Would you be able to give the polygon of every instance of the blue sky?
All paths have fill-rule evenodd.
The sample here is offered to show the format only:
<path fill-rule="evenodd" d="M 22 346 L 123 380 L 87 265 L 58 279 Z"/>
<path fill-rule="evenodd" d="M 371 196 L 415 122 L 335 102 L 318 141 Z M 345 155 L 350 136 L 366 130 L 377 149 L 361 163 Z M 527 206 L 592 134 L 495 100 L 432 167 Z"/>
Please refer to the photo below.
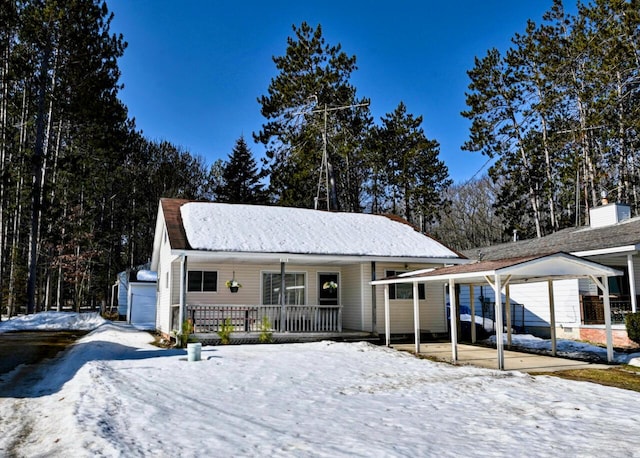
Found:
<path fill-rule="evenodd" d="M 466 109 L 465 95 L 469 82 L 466 71 L 472 69 L 475 56 L 483 57 L 490 48 L 507 49 L 514 34 L 524 31 L 528 18 L 538 22 L 553 0 L 517 1 L 508 0 L 414 1 L 341 0 L 308 1 L 108 0 L 109 9 L 115 14 L 111 29 L 115 33 L 122 33 L 129 46 L 120 61 L 121 81 L 125 86 L 119 95 L 138 126 L 149 139 L 167 140 L 205 158 L 209 164 L 219 158 L 227 159 L 237 139 L 244 135 L 254 155 L 259 158 L 263 153 L 262 146 L 253 143 L 251 134 L 258 131 L 264 121 L 256 98 L 266 93 L 270 80 L 277 74 L 271 56 L 285 54 L 287 37 L 292 35 L 292 25 L 305 21 L 314 26 L 321 23 L 325 39 L 331 44 L 340 43 L 347 54 L 357 56 L 358 69 L 351 77 L 360 97 L 371 98 L 371 111 L 376 122 L 403 101 L 409 113 L 424 116 L 423 127 L 428 138 L 439 142 L 441 156 L 456 184 L 468 180 L 484 166 L 486 157 L 459 149 L 468 137 L 469 122 L 459 114 Z"/>

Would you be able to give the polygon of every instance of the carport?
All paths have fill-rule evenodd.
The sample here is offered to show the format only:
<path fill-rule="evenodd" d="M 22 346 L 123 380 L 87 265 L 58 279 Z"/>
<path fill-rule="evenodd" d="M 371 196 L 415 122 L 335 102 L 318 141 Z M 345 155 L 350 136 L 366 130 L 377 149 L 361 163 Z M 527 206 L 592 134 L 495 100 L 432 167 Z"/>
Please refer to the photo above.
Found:
<path fill-rule="evenodd" d="M 418 283 L 447 283 L 449 288 L 450 307 L 452 312 L 450 326 L 452 360 L 455 364 L 458 360 L 457 324 L 458 316 L 453 311 L 457 310 L 455 285 L 466 285 L 470 287 L 487 283 L 495 292 L 496 340 L 498 364 L 498 369 L 504 370 L 504 333 L 502 292 L 505 288 L 506 306 L 509 307 L 509 284 L 547 282 L 548 287 L 550 314 L 550 326 L 552 346 L 552 356 L 556 355 L 555 319 L 553 280 L 589 278 L 602 290 L 603 295 L 608 362 L 613 362 L 613 340 L 612 336 L 608 277 L 624 275 L 621 271 L 562 252 L 547 255 L 507 259 L 495 261 L 480 261 L 473 263 L 446 267 L 425 271 L 410 272 L 397 276 L 374 281 L 370 284 L 384 286 L 385 326 L 386 345 L 390 347 L 390 321 L 389 284 L 409 283 L 413 285 L 415 351 L 420 354 L 420 344 Z M 475 316 L 473 296 L 471 296 L 471 315 Z M 508 336 L 510 342 L 511 323 L 506 323 Z M 428 294 L 432 288 L 426 288 Z M 476 326 L 471 326 L 473 332 Z"/>

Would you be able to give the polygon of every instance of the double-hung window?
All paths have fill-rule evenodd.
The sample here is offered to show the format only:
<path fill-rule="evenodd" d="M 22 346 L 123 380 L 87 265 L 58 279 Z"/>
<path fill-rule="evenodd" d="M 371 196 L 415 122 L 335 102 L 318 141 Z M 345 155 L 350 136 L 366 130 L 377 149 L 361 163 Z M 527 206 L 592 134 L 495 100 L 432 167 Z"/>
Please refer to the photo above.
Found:
<path fill-rule="evenodd" d="M 389 300 L 413 300 L 413 283 L 399 283 L 397 284 L 389 284 Z M 426 298 L 425 289 L 425 285 L 421 282 L 418 286 L 418 295 L 419 300 L 423 300 Z M 387 277 L 400 275 L 406 272 L 404 271 L 399 271 L 387 270 L 386 275 Z"/>
<path fill-rule="evenodd" d="M 306 299 L 306 279 L 304 273 L 285 273 L 285 305 L 305 305 Z M 281 304 L 281 281 L 282 277 L 280 273 L 270 272 L 263 272 L 262 279 L 262 301 L 263 305 L 277 305 Z"/>
<path fill-rule="evenodd" d="M 187 282 L 188 286 L 187 290 L 190 292 L 217 292 L 217 271 L 188 271 L 188 278 Z"/>

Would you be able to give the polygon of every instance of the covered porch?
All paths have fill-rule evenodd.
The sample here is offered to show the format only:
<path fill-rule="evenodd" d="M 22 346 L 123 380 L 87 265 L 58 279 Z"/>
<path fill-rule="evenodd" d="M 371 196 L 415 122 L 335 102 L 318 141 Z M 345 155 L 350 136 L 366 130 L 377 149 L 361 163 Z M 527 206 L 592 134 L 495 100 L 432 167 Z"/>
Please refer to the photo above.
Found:
<path fill-rule="evenodd" d="M 219 332 L 224 324 L 230 325 L 234 332 L 258 332 L 265 331 L 269 332 L 320 333 L 342 333 L 342 305 L 252 305 L 230 304 L 187 304 L 187 317 L 191 322 L 195 333 L 202 334 Z"/>
<path fill-rule="evenodd" d="M 506 313 L 507 323 L 503 323 L 503 311 L 502 290 L 506 296 L 505 306 L 509 309 L 509 284 L 546 282 L 548 286 L 548 295 L 551 323 L 552 356 L 556 355 L 555 321 L 553 280 L 587 278 L 594 282 L 603 292 L 604 314 L 607 339 L 607 358 L 610 363 L 613 359 L 613 344 L 611 322 L 611 306 L 609 298 L 609 277 L 622 275 L 621 271 L 565 253 L 557 253 L 549 255 L 518 258 L 495 261 L 482 261 L 470 264 L 448 267 L 427 271 L 413 272 L 372 282 L 373 285 L 383 286 L 385 291 L 385 314 L 386 344 L 390 346 L 389 284 L 411 283 L 416 292 L 419 283 L 444 283 L 448 285 L 451 310 L 457 310 L 456 285 L 467 285 L 472 293 L 474 285 L 487 284 L 495 291 L 495 301 L 497 364 L 499 370 L 505 370 L 504 336 L 510 344 L 512 328 L 510 321 L 511 313 Z M 457 329 L 458 313 L 451 313 L 450 327 L 451 343 L 451 359 L 453 363 L 459 362 Z M 420 353 L 419 307 L 414 303 L 415 344 L 414 351 Z M 476 316 L 472 299 L 471 304 L 471 317 Z M 471 326 L 472 340 L 475 341 L 475 326 Z"/>

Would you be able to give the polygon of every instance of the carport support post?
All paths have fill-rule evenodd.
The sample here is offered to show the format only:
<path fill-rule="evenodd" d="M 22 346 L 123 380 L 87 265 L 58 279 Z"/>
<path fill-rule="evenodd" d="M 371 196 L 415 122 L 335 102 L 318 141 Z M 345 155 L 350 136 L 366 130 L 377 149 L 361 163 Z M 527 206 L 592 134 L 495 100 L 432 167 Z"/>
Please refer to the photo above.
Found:
<path fill-rule="evenodd" d="M 629 287 L 631 302 L 632 313 L 637 313 L 637 300 L 635 282 L 635 276 L 633 260 L 633 255 L 628 253 L 627 258 L 627 263 L 629 282 Z"/>
<path fill-rule="evenodd" d="M 455 282 L 453 278 L 449 278 L 449 292 L 450 306 L 449 310 L 450 320 L 451 340 L 452 358 L 452 362 L 456 363 L 458 359 L 457 342 L 457 322 L 458 320 L 456 314 L 457 307 L 456 305 Z"/>
<path fill-rule="evenodd" d="M 470 310 L 471 316 L 471 339 L 472 343 L 476 343 L 477 337 L 476 333 L 475 310 L 474 286 L 475 285 L 469 285 Z"/>
<path fill-rule="evenodd" d="M 550 314 L 550 326 L 551 346 L 551 350 L 552 356 L 556 356 L 557 352 L 556 326 L 555 315 L 555 303 L 554 298 L 553 281 L 548 279 L 548 291 Z"/>
<path fill-rule="evenodd" d="M 389 295 L 389 285 L 385 283 L 384 288 L 384 296 L 385 318 L 385 338 L 386 346 L 389 347 L 390 345 L 390 318 Z"/>
<path fill-rule="evenodd" d="M 510 287 L 508 283 L 505 287 L 505 309 L 506 307 L 505 313 L 506 317 L 507 335 L 507 345 L 511 347 L 512 341 L 512 327 L 510 293 Z"/>
<path fill-rule="evenodd" d="M 601 281 L 602 283 L 604 312 L 605 324 L 607 347 L 607 361 L 611 363 L 613 360 L 613 340 L 611 322 L 611 314 L 609 290 L 609 283 L 607 277 L 602 277 Z"/>
<path fill-rule="evenodd" d="M 498 362 L 498 370 L 504 370 L 504 349 L 503 334 L 504 330 L 501 291 L 501 280 L 499 275 L 495 275 L 494 289 L 495 295 L 495 309 L 496 331 L 496 342 Z"/>
<path fill-rule="evenodd" d="M 611 315 L 608 277 L 604 276 L 600 278 L 594 276 L 590 276 L 591 280 L 602 290 L 603 296 L 603 300 L 605 325 L 607 352 L 607 361 L 611 363 L 613 360 L 613 340 L 611 324 Z"/>
<path fill-rule="evenodd" d="M 415 350 L 416 354 L 420 354 L 420 328 L 419 305 L 419 293 L 418 282 L 414 281 L 413 284 L 413 296 L 414 318 L 414 324 L 415 346 Z"/>

